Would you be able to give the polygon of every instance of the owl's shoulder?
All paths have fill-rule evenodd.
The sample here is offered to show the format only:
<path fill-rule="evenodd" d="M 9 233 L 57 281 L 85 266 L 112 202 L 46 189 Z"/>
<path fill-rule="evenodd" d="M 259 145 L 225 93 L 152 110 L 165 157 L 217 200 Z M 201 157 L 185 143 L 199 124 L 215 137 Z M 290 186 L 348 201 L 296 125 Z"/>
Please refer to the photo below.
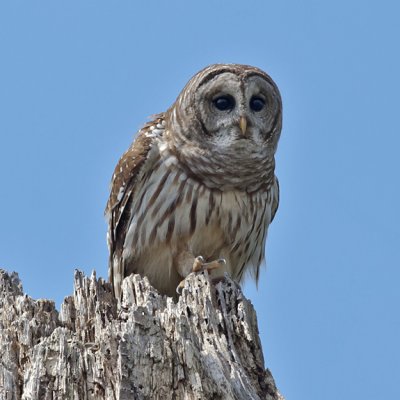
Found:
<path fill-rule="evenodd" d="M 132 192 L 138 179 L 146 165 L 157 139 L 163 136 L 165 124 L 164 119 L 164 114 L 157 114 L 139 130 L 135 139 L 126 152 L 122 155 L 117 164 L 114 171 L 111 182 L 111 189 L 105 212 L 108 217 L 116 207 L 121 207 L 126 203 Z"/>

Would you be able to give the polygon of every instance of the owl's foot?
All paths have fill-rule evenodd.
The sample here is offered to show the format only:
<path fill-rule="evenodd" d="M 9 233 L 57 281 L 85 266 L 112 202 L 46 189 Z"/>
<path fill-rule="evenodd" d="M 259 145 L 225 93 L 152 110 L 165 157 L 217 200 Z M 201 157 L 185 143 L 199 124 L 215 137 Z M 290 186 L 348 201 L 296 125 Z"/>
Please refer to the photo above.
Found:
<path fill-rule="evenodd" d="M 192 268 L 192 272 L 201 272 L 205 270 L 210 271 L 211 271 L 225 265 L 226 263 L 225 259 L 222 259 L 214 260 L 210 262 L 206 263 L 203 257 L 199 256 L 195 258 Z"/>
<path fill-rule="evenodd" d="M 206 263 L 203 257 L 199 256 L 195 258 L 192 268 L 192 272 L 197 273 L 206 270 L 209 272 L 213 270 L 221 267 L 225 265 L 226 263 L 225 259 L 219 259 L 211 261 Z M 182 280 L 176 289 L 176 292 L 180 295 L 184 286 L 184 284 L 185 280 Z"/>

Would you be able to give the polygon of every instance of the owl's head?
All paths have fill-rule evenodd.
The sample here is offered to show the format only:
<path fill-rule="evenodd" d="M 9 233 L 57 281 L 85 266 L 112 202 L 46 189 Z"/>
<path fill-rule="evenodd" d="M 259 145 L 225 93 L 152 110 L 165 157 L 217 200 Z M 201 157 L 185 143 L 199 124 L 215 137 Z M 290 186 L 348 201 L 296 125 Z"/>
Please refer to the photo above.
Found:
<path fill-rule="evenodd" d="M 179 151 L 182 159 L 202 157 L 208 157 L 215 162 L 206 164 L 208 170 L 213 169 L 212 174 L 220 174 L 227 186 L 235 186 L 238 179 L 247 187 L 254 184 L 255 177 L 262 175 L 267 163 L 272 163 L 281 131 L 282 121 L 282 104 L 279 90 L 269 75 L 255 67 L 237 64 L 217 64 L 207 67 L 198 73 L 188 82 L 167 114 L 167 120 L 171 141 Z M 195 173 L 201 170 L 203 179 L 207 168 L 190 165 L 190 169 Z M 214 185 L 221 185 L 221 178 Z M 247 182 L 243 180 L 246 175 Z"/>

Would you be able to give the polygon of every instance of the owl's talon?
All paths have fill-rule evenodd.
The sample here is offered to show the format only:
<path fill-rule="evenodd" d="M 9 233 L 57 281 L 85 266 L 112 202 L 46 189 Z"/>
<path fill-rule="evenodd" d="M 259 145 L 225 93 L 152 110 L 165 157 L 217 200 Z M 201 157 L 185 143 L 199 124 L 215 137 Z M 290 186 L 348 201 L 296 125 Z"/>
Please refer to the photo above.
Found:
<path fill-rule="evenodd" d="M 203 263 L 200 270 L 201 271 L 207 270 L 208 272 L 221 267 L 225 265 L 226 264 L 226 260 L 224 259 L 219 259 L 207 263 Z M 193 272 L 196 272 L 198 271 L 194 271 L 194 269 L 193 268 Z"/>
<path fill-rule="evenodd" d="M 211 262 L 206 263 L 203 257 L 202 256 L 198 256 L 197 258 L 196 256 L 194 263 L 193 262 L 192 272 L 200 272 L 205 270 L 210 271 L 211 271 L 225 265 L 226 264 L 226 260 L 221 258 L 221 259 L 211 261 Z"/>
<path fill-rule="evenodd" d="M 192 268 L 192 272 L 198 272 L 202 270 L 205 263 L 205 261 L 203 257 L 201 256 L 199 256 L 195 258 Z"/>
<path fill-rule="evenodd" d="M 182 292 L 184 285 L 185 280 L 182 280 L 179 284 L 176 289 L 176 293 L 179 295 L 183 294 L 182 293 Z"/>
<path fill-rule="evenodd" d="M 220 267 L 225 265 L 226 264 L 226 260 L 222 258 L 206 263 L 203 257 L 199 256 L 195 258 L 192 268 L 192 272 L 197 273 L 206 270 L 209 272 Z M 181 295 L 184 285 L 185 279 L 179 283 L 179 284 L 176 289 L 176 294 Z"/>

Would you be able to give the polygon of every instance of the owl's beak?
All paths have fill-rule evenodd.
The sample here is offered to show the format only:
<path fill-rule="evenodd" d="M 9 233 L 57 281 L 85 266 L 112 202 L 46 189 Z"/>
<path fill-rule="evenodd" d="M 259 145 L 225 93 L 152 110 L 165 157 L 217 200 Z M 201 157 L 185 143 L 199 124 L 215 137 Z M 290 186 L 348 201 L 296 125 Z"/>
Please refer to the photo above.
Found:
<path fill-rule="evenodd" d="M 243 136 L 246 136 L 247 122 L 247 120 L 245 116 L 241 116 L 239 122 L 240 129 L 242 133 Z"/>

